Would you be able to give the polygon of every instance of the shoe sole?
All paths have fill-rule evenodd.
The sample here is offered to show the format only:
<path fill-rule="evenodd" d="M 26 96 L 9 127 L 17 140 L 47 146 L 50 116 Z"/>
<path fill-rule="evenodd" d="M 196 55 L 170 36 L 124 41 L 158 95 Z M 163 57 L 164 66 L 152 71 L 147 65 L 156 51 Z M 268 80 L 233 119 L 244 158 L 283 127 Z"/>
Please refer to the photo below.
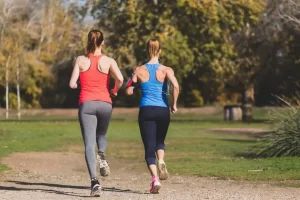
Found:
<path fill-rule="evenodd" d="M 157 185 L 155 186 L 154 187 L 154 188 L 152 192 L 150 193 L 154 194 L 158 194 L 161 187 L 161 185 Z"/>
<path fill-rule="evenodd" d="M 100 175 L 104 177 L 108 176 L 110 174 L 110 170 L 109 167 L 102 167 L 104 168 L 100 168 Z"/>
<path fill-rule="evenodd" d="M 160 180 L 167 180 L 169 176 L 167 170 L 166 171 L 166 166 L 162 164 L 160 165 L 159 166 L 159 176 Z"/>
<path fill-rule="evenodd" d="M 92 190 L 90 196 L 93 197 L 100 197 L 101 187 L 100 185 L 95 185 Z"/>
<path fill-rule="evenodd" d="M 110 173 L 110 169 L 108 165 L 105 167 L 101 167 L 101 160 L 99 155 L 97 155 L 97 159 L 99 163 L 100 167 L 100 176 L 105 177 L 109 175 Z"/>

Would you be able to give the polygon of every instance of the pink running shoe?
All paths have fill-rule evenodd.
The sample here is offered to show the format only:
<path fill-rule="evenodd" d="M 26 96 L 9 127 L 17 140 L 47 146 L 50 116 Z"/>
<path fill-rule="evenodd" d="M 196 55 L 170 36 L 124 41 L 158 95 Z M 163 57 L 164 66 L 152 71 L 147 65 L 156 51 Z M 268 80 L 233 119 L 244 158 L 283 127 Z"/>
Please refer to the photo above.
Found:
<path fill-rule="evenodd" d="M 152 183 L 150 184 L 151 188 L 150 189 L 150 193 L 154 194 L 158 194 L 159 192 L 160 187 L 161 189 L 161 184 L 158 177 L 153 177 L 152 179 Z"/>

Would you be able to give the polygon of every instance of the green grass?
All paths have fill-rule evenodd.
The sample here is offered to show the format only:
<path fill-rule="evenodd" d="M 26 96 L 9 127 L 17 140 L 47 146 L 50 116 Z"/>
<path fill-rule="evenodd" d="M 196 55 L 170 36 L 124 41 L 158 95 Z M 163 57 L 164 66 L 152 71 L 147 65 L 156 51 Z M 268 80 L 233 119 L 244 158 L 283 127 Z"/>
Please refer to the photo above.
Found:
<path fill-rule="evenodd" d="M 300 179 L 300 160 L 295 157 L 290 157 L 263 159 L 249 159 L 244 156 L 250 153 L 254 147 L 258 145 L 257 139 L 243 134 L 240 135 L 235 133 L 215 132 L 210 131 L 211 128 L 268 128 L 268 125 L 261 123 L 224 122 L 221 115 L 202 116 L 189 114 L 173 116 L 166 142 L 167 147 L 166 154 L 166 160 L 170 173 L 177 174 L 217 177 L 224 179 L 249 180 L 291 180 Z M 13 121 L 5 122 L 0 122 L 0 159 L 14 152 L 45 151 L 66 151 L 69 145 L 78 145 L 83 146 L 79 125 L 76 118 L 68 118 L 52 116 L 42 117 L 44 116 L 34 116 L 29 120 L 17 122 Z M 109 128 L 108 138 L 108 155 L 110 158 L 123 159 L 132 162 L 144 163 L 144 158 L 143 147 L 139 132 L 138 124 L 136 122 L 136 115 L 124 115 L 122 116 L 114 116 Z M 0 171 L 7 170 L 6 166 L 0 164 Z M 60 121 L 63 119 L 70 119 L 70 121 Z"/>
<path fill-rule="evenodd" d="M 58 149 L 59 147 L 66 146 L 69 144 L 78 144 L 82 141 L 78 133 L 79 126 L 74 123 L 70 123 L 58 122 L 54 123 L 26 122 L 0 122 L 0 158 L 8 155 L 14 152 L 23 152 L 34 151 L 38 152 L 45 151 L 49 151 L 53 149 Z M 3 165 L 0 165 L 0 171 L 4 169 Z"/>
<path fill-rule="evenodd" d="M 203 176 L 209 176 L 218 177 L 224 179 L 249 180 L 293 180 L 300 179 L 299 171 L 300 169 L 300 162 L 298 158 L 291 158 L 253 159 L 248 159 L 243 156 L 251 152 L 253 147 L 257 145 L 257 140 L 244 135 L 228 134 L 221 133 L 215 134 L 205 129 L 212 128 L 214 124 L 184 123 L 173 123 L 170 128 L 167 140 L 167 155 L 166 159 L 170 173 Z M 120 128 L 121 132 L 116 132 L 112 131 L 108 138 L 110 140 L 109 147 L 109 154 L 120 159 L 129 159 L 133 161 L 143 162 L 143 154 L 141 140 L 140 142 L 137 128 L 131 128 L 137 125 L 128 123 L 124 124 L 120 123 L 113 123 L 115 126 Z M 222 124 L 228 127 L 240 127 L 241 124 Z M 244 125 L 244 127 L 253 127 L 253 125 Z M 132 129 L 132 132 L 127 132 Z"/>
<path fill-rule="evenodd" d="M 217 112 L 214 114 L 188 113 L 172 115 L 172 120 L 178 122 L 198 122 L 223 123 L 223 111 L 221 107 L 216 108 Z M 23 114 L 21 121 L 78 121 L 77 116 L 72 116 L 68 115 L 68 110 L 67 108 L 64 115 L 45 115 L 47 111 L 42 112 L 38 114 L 33 115 Z M 253 111 L 254 121 L 256 123 L 262 122 L 267 119 L 268 113 L 272 110 L 279 110 L 283 108 L 272 108 L 274 107 L 267 108 L 263 108 L 253 107 Z M 137 119 L 138 113 L 133 114 L 131 113 L 129 114 L 120 114 L 112 116 L 112 120 L 117 121 L 136 121 Z M 14 110 L 10 112 L 10 117 L 8 121 L 19 121 L 17 118 L 16 111 Z M 6 121 L 3 114 L 3 116 L 0 116 L 0 121 Z M 51 109 L 49 112 L 51 113 Z"/>

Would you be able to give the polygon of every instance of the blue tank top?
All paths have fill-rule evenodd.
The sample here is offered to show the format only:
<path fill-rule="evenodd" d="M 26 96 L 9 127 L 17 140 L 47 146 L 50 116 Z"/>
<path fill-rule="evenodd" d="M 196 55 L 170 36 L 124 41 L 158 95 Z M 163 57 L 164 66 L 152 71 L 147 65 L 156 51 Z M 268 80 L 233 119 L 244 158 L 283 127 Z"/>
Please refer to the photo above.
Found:
<path fill-rule="evenodd" d="M 149 80 L 140 84 L 142 95 L 140 103 L 140 107 L 147 106 L 151 106 L 168 107 L 167 90 L 168 88 L 167 81 L 163 82 L 165 83 L 159 82 L 156 78 L 156 71 L 160 65 L 159 63 L 157 64 L 144 64 L 147 69 L 149 73 Z"/>

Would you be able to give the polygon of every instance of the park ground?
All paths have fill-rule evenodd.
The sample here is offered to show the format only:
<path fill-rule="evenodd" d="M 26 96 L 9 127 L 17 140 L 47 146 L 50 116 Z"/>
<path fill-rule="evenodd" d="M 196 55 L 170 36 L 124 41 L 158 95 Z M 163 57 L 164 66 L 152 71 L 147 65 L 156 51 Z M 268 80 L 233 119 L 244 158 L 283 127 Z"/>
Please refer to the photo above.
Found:
<path fill-rule="evenodd" d="M 148 192 L 150 180 L 143 158 L 143 150 L 136 121 L 137 109 L 114 109 L 108 136 L 108 149 L 107 154 L 112 173 L 109 177 L 101 178 L 102 192 L 100 199 L 224 199 L 299 199 L 300 193 L 299 185 L 300 179 L 298 158 L 292 158 L 288 157 L 263 159 L 250 157 L 254 150 L 259 144 L 259 138 L 271 128 L 265 119 L 270 109 L 256 109 L 254 113 L 256 117 L 252 123 L 226 122 L 222 121 L 222 108 L 207 107 L 199 109 L 182 109 L 178 114 L 173 116 L 167 140 L 167 155 L 166 160 L 171 176 L 169 180 L 161 182 L 163 186 L 159 195 L 153 195 Z M 20 122 L 14 118 L 8 121 L 0 118 L 0 199 L 22 199 L 26 200 L 45 199 L 86 199 L 89 195 L 89 180 L 84 159 L 83 148 L 79 127 L 76 117 L 77 110 L 55 110 L 35 110 L 23 112 L 23 118 Z"/>

